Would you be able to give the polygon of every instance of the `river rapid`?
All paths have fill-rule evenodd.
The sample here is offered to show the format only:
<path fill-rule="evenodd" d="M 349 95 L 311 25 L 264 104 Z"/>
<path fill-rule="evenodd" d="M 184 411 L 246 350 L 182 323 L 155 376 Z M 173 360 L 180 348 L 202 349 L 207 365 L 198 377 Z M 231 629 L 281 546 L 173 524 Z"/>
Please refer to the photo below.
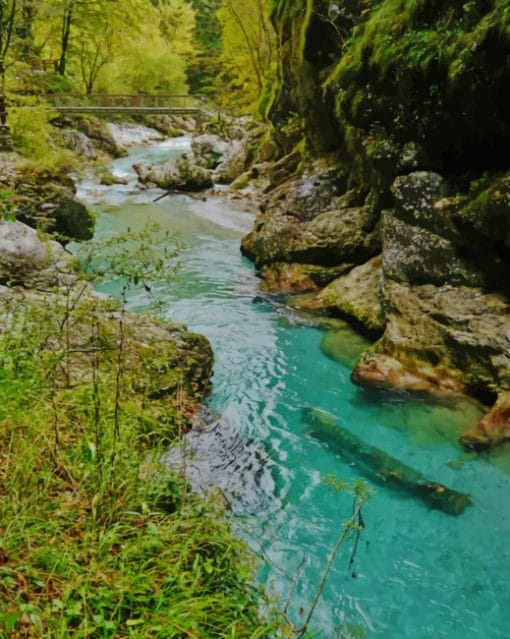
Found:
<path fill-rule="evenodd" d="M 233 507 L 233 525 L 262 559 L 258 577 L 261 583 L 284 603 L 300 565 L 303 570 L 288 612 L 297 626 L 303 621 L 317 588 L 330 551 L 352 509 L 352 496 L 332 491 L 325 480 L 331 475 L 348 482 L 364 475 L 356 464 L 342 455 L 329 430 L 318 434 L 309 409 L 322 410 L 336 425 L 433 480 L 471 496 L 473 504 L 457 517 L 431 508 L 415 496 L 378 483 L 364 511 L 365 526 L 352 567 L 348 567 L 352 542 L 338 554 L 311 625 L 321 638 L 447 639 L 501 639 L 510 637 L 510 544 L 510 446 L 482 456 L 464 453 L 456 441 L 460 433 L 477 419 L 479 408 L 467 401 L 452 399 L 442 404 L 422 397 L 368 393 L 350 383 L 350 365 L 364 342 L 343 323 L 318 328 L 312 319 L 286 306 L 282 300 L 260 295 L 252 264 L 239 253 L 240 238 L 250 229 L 255 216 L 250 204 L 213 197 L 203 201 L 178 194 L 153 203 L 160 191 L 137 191 L 132 163 L 164 161 L 189 149 L 189 138 L 178 138 L 131 150 L 128 157 L 111 162 L 112 173 L 129 180 L 128 184 L 105 187 L 92 179 L 80 182 L 78 197 L 98 214 L 96 237 L 110 236 L 129 228 L 140 229 L 149 218 L 178 235 L 184 245 L 180 271 L 174 281 L 154 286 L 154 294 L 168 302 L 168 316 L 209 337 L 215 352 L 214 387 L 208 403 L 214 414 L 221 414 L 226 422 L 211 422 L 207 448 L 212 478 L 220 484 Z M 151 303 L 144 290 L 129 294 L 129 308 L 142 311 Z M 100 290 L 119 296 L 117 283 L 105 283 Z"/>

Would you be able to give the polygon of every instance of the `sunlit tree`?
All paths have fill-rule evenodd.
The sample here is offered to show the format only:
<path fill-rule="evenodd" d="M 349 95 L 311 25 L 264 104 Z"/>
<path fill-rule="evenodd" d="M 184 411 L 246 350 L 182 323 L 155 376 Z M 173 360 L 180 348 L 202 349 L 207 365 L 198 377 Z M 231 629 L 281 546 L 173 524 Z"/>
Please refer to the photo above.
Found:
<path fill-rule="evenodd" d="M 223 0 L 218 15 L 222 27 L 223 37 L 223 49 L 220 57 L 222 68 L 221 78 L 233 100 L 241 106 L 253 106 L 258 100 L 270 76 L 273 62 L 275 41 L 272 26 L 269 20 L 266 3 L 262 0 Z"/>

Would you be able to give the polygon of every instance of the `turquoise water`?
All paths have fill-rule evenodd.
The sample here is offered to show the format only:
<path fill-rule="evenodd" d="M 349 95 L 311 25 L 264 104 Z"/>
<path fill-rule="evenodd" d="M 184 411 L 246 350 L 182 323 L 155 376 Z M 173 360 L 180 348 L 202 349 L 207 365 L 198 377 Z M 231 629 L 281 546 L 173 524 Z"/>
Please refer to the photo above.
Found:
<path fill-rule="evenodd" d="M 99 212 L 97 235 L 104 236 L 129 227 L 138 228 L 150 217 L 167 229 L 179 231 L 186 246 L 182 256 L 183 268 L 174 283 L 157 286 L 157 293 L 169 301 L 169 316 L 208 336 L 213 345 L 216 359 L 210 404 L 251 438 L 263 442 L 269 453 L 273 480 L 260 488 L 271 491 L 269 506 L 256 513 L 238 512 L 233 523 L 263 560 L 259 578 L 271 592 L 285 600 L 295 574 L 304 560 L 304 569 L 289 612 L 298 626 L 314 595 L 329 552 L 352 508 L 352 498 L 331 492 L 323 481 L 331 473 L 343 480 L 355 479 L 360 472 L 340 457 L 333 444 L 311 437 L 312 426 L 304 419 L 304 409 L 312 407 L 326 412 L 342 427 L 437 482 L 471 495 L 474 504 L 457 518 L 429 508 L 417 498 L 379 485 L 365 509 L 365 527 L 353 569 L 348 568 L 350 548 L 346 547 L 338 556 L 312 623 L 319 637 L 411 639 L 462 639 L 510 637 L 509 548 L 510 448 L 480 458 L 462 452 L 456 441 L 459 433 L 479 416 L 477 406 L 453 399 L 448 406 L 409 396 L 392 397 L 362 391 L 350 383 L 351 344 L 358 338 L 343 326 L 336 350 L 345 342 L 346 357 L 329 358 L 320 350 L 325 334 L 291 310 L 257 296 L 257 284 L 252 265 L 239 254 L 239 241 L 252 224 L 253 215 L 248 206 L 218 198 L 202 202 L 182 196 L 167 197 L 158 204 L 151 203 L 158 192 L 137 192 L 132 186 L 100 187 L 93 182 L 83 182 L 79 194 Z M 132 152 L 130 157 L 112 163 L 116 174 L 129 176 L 132 161 L 164 159 L 187 148 L 188 140 L 182 139 Z M 138 310 L 149 302 L 140 291 L 130 297 L 129 305 Z M 261 468 L 253 467 L 244 472 L 260 474 Z"/>

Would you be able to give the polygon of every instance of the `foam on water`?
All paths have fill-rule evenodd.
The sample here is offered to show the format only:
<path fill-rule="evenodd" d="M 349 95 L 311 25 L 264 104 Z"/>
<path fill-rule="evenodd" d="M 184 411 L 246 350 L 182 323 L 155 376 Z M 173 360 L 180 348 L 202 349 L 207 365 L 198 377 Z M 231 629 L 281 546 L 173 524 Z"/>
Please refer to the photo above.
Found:
<path fill-rule="evenodd" d="M 258 578 L 284 601 L 301 562 L 305 567 L 289 612 L 299 625 L 314 595 L 331 548 L 352 508 L 350 497 L 332 492 L 323 481 L 331 473 L 348 482 L 360 472 L 336 454 L 333 447 L 310 436 L 310 427 L 303 418 L 303 408 L 319 408 L 366 443 L 380 449 L 429 478 L 472 496 L 473 504 L 458 518 L 433 509 L 411 496 L 378 486 L 365 511 L 366 526 L 353 568 L 348 569 L 350 545 L 338 556 L 314 618 L 314 627 L 324 639 L 362 637 L 386 639 L 500 639 L 510 637 L 510 606 L 508 588 L 510 551 L 509 544 L 510 449 L 479 456 L 463 453 L 457 442 L 458 434 L 480 416 L 478 407 L 458 398 L 442 404 L 418 396 L 369 393 L 351 385 L 349 364 L 360 341 L 344 327 L 338 337 L 317 328 L 293 310 L 282 308 L 281 302 L 258 296 L 252 265 L 239 254 L 240 238 L 251 222 L 252 213 L 224 200 L 195 201 L 183 196 L 166 198 L 156 205 L 117 186 L 105 190 L 97 227 L 98 236 L 140 226 L 150 217 L 170 230 L 179 231 L 186 247 L 182 256 L 183 270 L 175 282 L 154 287 L 169 303 L 169 316 L 208 336 L 214 346 L 216 361 L 210 406 L 232 425 L 219 435 L 217 422 L 210 434 L 224 451 L 212 465 L 221 485 L 228 488 L 228 474 L 237 473 L 235 490 L 244 485 L 253 494 L 265 493 L 265 499 L 239 500 L 239 514 L 233 523 L 264 560 Z M 181 142 L 170 141 L 113 163 L 120 170 L 143 157 L 154 161 L 182 151 Z M 132 307 L 140 310 L 149 303 L 143 291 L 135 291 L 129 300 Z M 272 466 L 270 475 L 263 474 L 262 451 L 268 452 Z M 104 285 L 103 290 L 116 293 L 114 285 Z M 87 201 L 87 187 L 79 190 Z"/>

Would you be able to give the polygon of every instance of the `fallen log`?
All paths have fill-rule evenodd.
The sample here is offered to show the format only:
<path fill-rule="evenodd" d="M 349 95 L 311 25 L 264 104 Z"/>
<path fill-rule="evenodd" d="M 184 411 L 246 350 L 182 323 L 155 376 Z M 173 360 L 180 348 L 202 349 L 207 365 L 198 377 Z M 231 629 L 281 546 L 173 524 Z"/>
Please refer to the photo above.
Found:
<path fill-rule="evenodd" d="M 167 190 L 167 191 L 153 200 L 153 204 L 158 202 L 166 197 L 173 195 L 185 195 L 194 199 L 202 201 L 206 201 L 206 196 L 198 196 L 194 193 L 185 190 L 181 188 L 181 185 L 179 185 Z"/>
<path fill-rule="evenodd" d="M 314 428 L 307 433 L 314 439 L 327 444 L 346 461 L 354 465 L 364 476 L 380 485 L 409 493 L 418 497 L 433 508 L 439 509 L 450 515 L 460 515 L 466 507 L 472 503 L 469 495 L 451 489 L 437 482 L 428 479 L 419 472 L 409 467 L 381 450 L 367 444 L 337 423 L 330 415 L 317 409 L 307 408 L 303 412 L 305 421 Z"/>

